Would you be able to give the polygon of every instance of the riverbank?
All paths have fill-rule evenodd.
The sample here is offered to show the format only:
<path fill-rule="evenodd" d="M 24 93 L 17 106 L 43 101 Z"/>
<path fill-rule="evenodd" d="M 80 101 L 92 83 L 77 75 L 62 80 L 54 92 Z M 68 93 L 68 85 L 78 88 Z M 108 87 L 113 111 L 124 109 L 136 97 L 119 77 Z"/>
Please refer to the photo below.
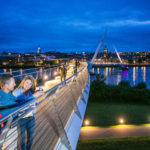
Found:
<path fill-rule="evenodd" d="M 91 84 L 90 90 L 89 101 L 90 102 L 106 102 L 111 103 L 109 102 L 117 103 L 134 104 L 142 104 L 149 105 L 150 103 L 150 90 L 146 88 L 146 84 L 143 82 L 140 83 L 133 87 L 131 87 L 129 82 L 127 81 L 122 81 L 117 85 L 108 85 L 103 82 L 105 81 L 94 80 Z"/>

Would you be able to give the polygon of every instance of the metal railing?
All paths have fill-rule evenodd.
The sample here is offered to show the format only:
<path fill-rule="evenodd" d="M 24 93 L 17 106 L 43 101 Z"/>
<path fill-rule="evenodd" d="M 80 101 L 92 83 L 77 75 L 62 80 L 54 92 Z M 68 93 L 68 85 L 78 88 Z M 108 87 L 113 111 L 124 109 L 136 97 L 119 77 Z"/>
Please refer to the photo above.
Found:
<path fill-rule="evenodd" d="M 54 65 L 49 67 L 47 66 L 34 68 L 26 69 L 22 69 L 6 72 L 0 73 L 0 76 L 4 74 L 8 74 L 8 73 L 13 75 L 15 79 L 21 80 L 27 75 L 31 75 L 38 80 L 43 79 L 43 80 L 47 80 L 51 79 L 56 76 L 59 75 L 59 67 L 61 66 L 57 65 Z M 42 77 L 44 76 L 46 75 L 48 77 L 45 79 Z"/>
<path fill-rule="evenodd" d="M 75 112 L 80 119 L 82 119 L 78 108 L 77 103 L 80 98 L 86 103 L 84 99 L 83 92 L 87 84 L 89 78 L 88 73 L 86 67 L 83 67 L 77 74 L 73 74 L 72 76 L 68 78 L 64 81 L 51 88 L 47 90 L 43 96 L 37 99 L 32 100 L 14 109 L 9 113 L 1 118 L 0 117 L 0 122 L 4 122 L 4 126 L 1 130 L 0 142 L 0 146 L 4 145 L 3 149 L 23 149 L 25 143 L 27 143 L 27 149 L 43 149 L 45 150 L 50 149 L 54 149 L 55 145 L 59 139 L 68 149 L 72 149 L 66 133 L 65 131 L 65 127 L 73 111 Z M 38 103 L 36 107 L 37 111 L 35 115 L 27 116 L 35 110 L 35 108 L 30 108 L 24 111 L 25 108 L 33 104 L 34 102 Z M 28 131 L 25 134 L 25 128 Z"/>

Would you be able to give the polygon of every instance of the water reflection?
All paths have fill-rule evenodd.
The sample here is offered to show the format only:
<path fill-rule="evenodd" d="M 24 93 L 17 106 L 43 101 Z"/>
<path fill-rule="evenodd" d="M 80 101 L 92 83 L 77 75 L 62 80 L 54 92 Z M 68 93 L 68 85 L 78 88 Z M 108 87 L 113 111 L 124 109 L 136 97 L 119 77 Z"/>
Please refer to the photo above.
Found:
<path fill-rule="evenodd" d="M 121 79 L 121 75 L 118 75 L 117 77 L 116 84 L 118 85 L 120 83 Z"/>
<path fill-rule="evenodd" d="M 128 75 L 128 70 L 123 70 L 123 77 L 127 77 Z"/>
<path fill-rule="evenodd" d="M 97 74 L 101 73 L 100 72 L 100 68 L 97 68 Z"/>
<path fill-rule="evenodd" d="M 145 83 L 146 79 L 146 67 L 142 67 L 143 75 L 143 80 Z"/>
<path fill-rule="evenodd" d="M 108 75 L 108 67 L 106 67 L 105 70 L 105 77 L 109 76 Z"/>
<path fill-rule="evenodd" d="M 95 73 L 99 73 L 99 72 L 105 76 L 106 80 L 105 79 L 106 84 L 111 84 L 116 85 L 121 81 L 129 81 L 131 86 L 134 86 L 141 82 L 145 82 L 147 86 L 147 88 L 149 88 L 150 90 L 150 78 L 148 78 L 148 77 L 150 73 L 150 67 L 129 67 L 129 69 L 127 70 L 122 70 L 118 68 L 115 68 L 107 67 L 105 68 L 98 68 L 100 69 L 96 68 L 95 71 Z"/>
<path fill-rule="evenodd" d="M 135 67 L 133 67 L 133 85 L 135 85 Z"/>

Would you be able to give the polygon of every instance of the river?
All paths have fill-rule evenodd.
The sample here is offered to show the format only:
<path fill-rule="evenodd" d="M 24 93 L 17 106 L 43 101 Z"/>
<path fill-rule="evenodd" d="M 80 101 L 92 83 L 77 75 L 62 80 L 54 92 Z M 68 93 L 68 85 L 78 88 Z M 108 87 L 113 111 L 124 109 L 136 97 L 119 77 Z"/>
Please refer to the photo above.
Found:
<path fill-rule="evenodd" d="M 145 82 L 147 86 L 148 89 L 150 89 L 150 67 L 129 67 L 128 70 L 122 70 L 118 68 L 107 67 L 105 68 L 93 68 L 93 70 L 92 71 L 96 73 L 100 73 L 104 75 L 106 79 L 105 82 L 107 84 L 118 85 L 120 81 L 129 81 L 130 85 L 133 86 L 134 86 L 141 82 Z"/>

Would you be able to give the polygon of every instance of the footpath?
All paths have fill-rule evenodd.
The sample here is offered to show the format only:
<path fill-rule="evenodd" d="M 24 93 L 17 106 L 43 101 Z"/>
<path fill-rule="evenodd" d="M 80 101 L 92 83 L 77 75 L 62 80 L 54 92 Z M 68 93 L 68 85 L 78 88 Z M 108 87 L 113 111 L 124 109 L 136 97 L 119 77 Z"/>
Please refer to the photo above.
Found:
<path fill-rule="evenodd" d="M 81 140 L 84 139 L 93 139 L 110 138 L 116 138 L 127 137 L 144 136 L 150 136 L 150 124 L 146 124 L 146 125 L 139 126 L 125 125 L 121 125 L 108 128 L 92 127 L 83 127 L 81 128 L 80 137 L 79 139 Z"/>

